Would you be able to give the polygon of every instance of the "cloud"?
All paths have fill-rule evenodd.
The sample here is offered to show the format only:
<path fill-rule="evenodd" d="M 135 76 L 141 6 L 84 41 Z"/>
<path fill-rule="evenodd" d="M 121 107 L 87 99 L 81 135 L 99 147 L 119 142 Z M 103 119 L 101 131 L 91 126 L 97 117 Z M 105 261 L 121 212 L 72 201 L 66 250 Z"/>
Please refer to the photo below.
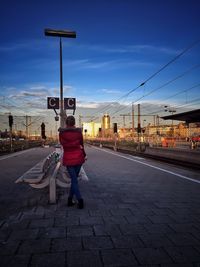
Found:
<path fill-rule="evenodd" d="M 27 89 L 20 90 L 17 88 L 11 87 L 13 88 L 4 88 L 4 91 L 8 91 L 9 89 L 9 93 L 10 93 L 8 97 L 13 99 L 28 98 L 43 98 L 49 96 L 58 96 L 60 93 L 60 87 L 53 87 L 46 85 L 25 85 L 22 87 L 26 87 Z M 65 93 L 71 91 L 75 90 L 74 89 L 72 86 L 68 85 L 64 85 L 63 88 L 63 92 Z"/>
<path fill-rule="evenodd" d="M 97 61 L 89 59 L 85 59 L 83 60 L 79 60 L 79 62 L 77 65 L 75 59 L 75 64 L 73 64 L 73 60 L 69 62 L 69 60 L 65 65 L 70 64 L 72 68 L 73 67 L 78 69 L 82 69 L 103 70 L 112 70 L 125 68 L 134 67 L 151 67 L 155 65 L 155 64 L 151 62 L 147 62 L 139 60 L 123 59 L 105 60 Z"/>
<path fill-rule="evenodd" d="M 6 93 L 5 95 L 0 97 L 0 111 L 3 112 L 12 112 L 18 114 L 24 114 L 28 113 L 29 114 L 34 113 L 34 114 L 42 110 L 43 110 L 43 113 L 47 108 L 47 97 L 50 96 L 58 96 L 59 98 L 60 92 L 60 88 L 47 86 L 48 85 L 39 84 L 35 84 L 37 85 L 24 85 L 25 89 L 19 90 L 18 88 L 14 87 L 3 87 L 4 92 Z M 63 92 L 69 94 L 69 92 L 73 92 L 74 88 L 72 86 L 68 85 L 64 85 L 63 90 Z"/>
<path fill-rule="evenodd" d="M 77 106 L 80 110 L 81 108 L 81 112 L 85 112 L 87 113 L 90 109 L 90 113 L 88 114 L 93 115 L 94 114 L 98 116 L 100 115 L 102 116 L 103 114 L 108 113 L 108 114 L 114 112 L 118 109 L 123 107 L 124 108 L 128 107 L 128 105 L 123 103 L 123 104 L 120 103 L 116 101 L 110 102 L 105 102 L 83 101 L 77 101 Z M 95 110 L 97 111 L 92 111 L 92 114 L 91 113 L 91 109 Z"/>
<path fill-rule="evenodd" d="M 77 51 L 86 51 L 86 54 L 90 53 L 88 58 L 69 60 L 65 59 L 63 62 L 64 67 L 68 67 L 78 69 L 106 69 L 110 68 L 114 69 L 118 68 L 134 66 L 152 66 L 152 63 L 147 62 L 139 60 L 124 59 L 104 60 L 96 61 L 98 60 L 91 60 L 92 50 L 95 54 L 99 53 L 103 53 L 106 57 L 110 54 L 129 54 L 145 54 L 149 53 L 150 54 L 155 53 L 160 54 L 160 53 L 164 54 L 177 55 L 180 51 L 169 47 L 144 44 L 136 45 L 111 45 L 113 46 L 105 45 L 95 45 L 87 44 L 73 43 L 73 46 L 69 48 L 74 52 Z M 57 42 L 54 40 L 49 41 L 40 39 L 36 40 L 27 39 L 14 44 L 9 44 L 5 46 L 0 45 L 0 52 L 14 52 L 23 53 L 28 51 L 29 55 L 31 51 L 38 50 L 49 52 L 53 49 L 57 49 Z M 53 53 L 53 57 L 48 57 L 48 61 L 42 52 L 42 56 L 31 60 L 31 69 L 42 70 L 46 69 L 54 71 L 59 68 L 58 59 L 55 59 L 55 53 Z M 68 43 L 64 45 L 71 46 Z"/>
<path fill-rule="evenodd" d="M 37 85 L 36 86 L 32 86 L 31 85 L 30 90 L 46 90 L 46 87 L 43 85 Z"/>
<path fill-rule="evenodd" d="M 71 61 L 67 60 L 63 63 L 64 67 L 79 67 L 83 65 L 88 63 L 89 61 L 89 59 L 78 59 L 74 60 L 69 60 Z"/>
<path fill-rule="evenodd" d="M 100 62 L 88 60 L 86 61 L 84 61 L 79 67 L 79 68 L 90 69 L 102 69 L 114 67 L 117 67 L 117 60 L 100 61 L 98 61 Z"/>
<path fill-rule="evenodd" d="M 67 42 L 63 42 L 63 47 L 70 47 L 70 49 L 72 49 L 84 51 L 95 51 L 103 53 L 119 53 L 117 54 L 132 53 L 151 52 L 153 51 L 158 52 L 175 55 L 176 54 L 180 52 L 180 50 L 172 48 L 172 47 L 163 46 L 148 44 L 126 45 L 118 44 L 120 45 L 110 45 L 102 44 L 100 45 L 96 44 L 90 45 L 92 44 L 73 42 L 74 43 Z M 9 43 L 6 45 L 0 45 L 0 52 L 12 52 L 28 50 L 28 51 L 39 50 L 52 50 L 58 49 L 58 44 L 57 40 L 52 38 L 48 42 L 48 39 L 42 38 L 40 39 L 24 39 L 20 40 L 17 42 L 13 43 Z M 74 61 L 75 62 L 69 64 L 78 64 L 82 62 L 84 60 L 80 60 Z"/>
<path fill-rule="evenodd" d="M 52 87 L 48 89 L 48 96 L 55 96 L 59 97 L 60 95 L 60 87 Z M 73 86 L 67 85 L 63 85 L 63 94 L 66 95 L 64 94 L 74 93 L 75 89 Z"/>
<path fill-rule="evenodd" d="M 31 91 L 33 92 L 29 91 L 20 91 L 20 92 L 13 95 L 10 95 L 9 98 L 12 99 L 21 99 L 25 97 L 25 98 L 29 97 L 33 98 L 44 97 L 48 95 L 48 90 L 45 90 L 41 91 L 37 91 L 39 92 Z"/>
<path fill-rule="evenodd" d="M 28 45 L 25 43 L 13 43 L 6 45 L 2 46 L 1 44 L 0 48 L 0 52 L 13 52 L 11 51 L 15 52 L 17 50 L 25 50 L 23 49 L 28 48 Z M 32 47 L 31 48 L 32 50 Z"/>
<path fill-rule="evenodd" d="M 9 43 L 6 45 L 0 45 L 0 52 L 12 52 L 27 51 L 31 51 L 49 49 L 54 49 L 58 47 L 56 40 L 52 40 L 51 43 L 44 39 L 22 39 L 24 40 L 20 40 L 13 43 Z"/>
<path fill-rule="evenodd" d="M 119 90 L 105 89 L 101 89 L 97 91 L 102 92 L 108 94 L 121 94 L 121 91 Z"/>
<path fill-rule="evenodd" d="M 25 107 L 30 108 L 38 109 L 42 109 L 46 108 L 46 102 L 37 101 L 31 102 L 33 101 L 28 101 L 26 102 L 25 103 Z"/>
<path fill-rule="evenodd" d="M 180 50 L 173 49 L 168 47 L 157 46 L 149 45 L 134 45 L 132 46 L 127 46 L 126 48 L 126 52 L 133 53 L 150 52 L 161 53 L 175 55 L 181 52 L 180 51 Z"/>
<path fill-rule="evenodd" d="M 17 91 L 17 89 L 16 89 L 6 98 L 9 103 L 13 103 L 13 110 L 16 114 L 21 113 L 32 113 L 34 108 L 35 110 L 39 109 L 43 109 L 46 108 L 46 99 L 48 94 L 49 96 L 49 90 L 43 86 L 30 86 L 30 89 Z"/>
<path fill-rule="evenodd" d="M 99 108 L 100 104 L 96 102 L 91 102 L 77 101 L 77 107 L 80 108 L 85 108 L 94 109 Z"/>
<path fill-rule="evenodd" d="M 74 89 L 72 86 L 68 85 L 64 85 L 63 88 L 63 93 L 68 93 L 73 91 Z M 60 89 L 59 88 L 59 90 L 60 90 Z"/>
<path fill-rule="evenodd" d="M 86 50 L 84 49 L 92 50 L 104 53 L 115 53 L 119 54 L 132 53 L 141 53 L 152 52 L 168 54 L 174 55 L 181 52 L 180 51 L 180 50 L 169 47 L 163 46 L 143 44 L 135 45 L 119 45 L 115 46 L 103 45 L 88 45 L 84 44 L 86 45 L 78 45 L 83 48 L 82 49 Z"/>

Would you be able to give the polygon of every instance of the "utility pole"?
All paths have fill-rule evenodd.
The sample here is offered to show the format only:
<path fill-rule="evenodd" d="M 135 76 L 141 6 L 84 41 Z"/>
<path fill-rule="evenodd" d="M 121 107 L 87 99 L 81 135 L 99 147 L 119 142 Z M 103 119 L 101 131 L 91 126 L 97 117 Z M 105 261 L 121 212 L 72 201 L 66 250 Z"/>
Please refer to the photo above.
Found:
<path fill-rule="evenodd" d="M 28 126 L 29 128 L 28 118 L 29 118 L 26 114 L 26 125 L 25 123 L 26 131 L 26 138 L 28 138 L 29 134 L 29 130 Z"/>
<path fill-rule="evenodd" d="M 176 110 L 167 106 L 164 106 L 165 110 L 165 112 L 168 112 L 172 114 L 173 115 L 176 111 Z M 174 132 L 175 128 L 174 130 L 173 117 L 172 120 L 172 137 L 174 137 L 174 134 L 175 130 Z"/>
<path fill-rule="evenodd" d="M 134 130 L 135 132 L 134 125 L 134 104 L 132 102 L 132 132 L 134 136 Z"/>
<path fill-rule="evenodd" d="M 160 128 L 159 121 L 159 116 L 157 114 L 156 119 L 156 127 L 157 135 L 161 134 L 160 133 L 160 131 L 159 126 Z"/>
<path fill-rule="evenodd" d="M 158 127 L 159 125 L 159 116 L 157 114 L 156 119 L 156 123 Z"/>
<path fill-rule="evenodd" d="M 129 118 L 130 114 L 121 114 L 119 115 L 123 117 L 123 125 L 124 129 L 126 125 L 125 121 L 125 117 L 128 116 Z"/>
<path fill-rule="evenodd" d="M 13 120 L 13 116 L 10 114 L 8 117 L 9 121 L 9 125 L 10 131 L 9 130 L 10 134 L 10 152 L 12 152 L 13 148 L 12 136 L 12 132 Z"/>
<path fill-rule="evenodd" d="M 25 117 L 26 123 L 24 124 L 23 122 L 23 124 L 26 128 L 26 138 L 28 138 L 30 133 L 30 128 L 29 127 L 35 122 L 31 122 L 31 116 L 26 115 Z"/>
<path fill-rule="evenodd" d="M 141 124 L 140 111 L 140 104 L 138 104 L 138 141 L 139 143 L 140 139 L 139 137 L 141 132 Z"/>
<path fill-rule="evenodd" d="M 156 115 L 153 115 L 154 121 L 154 128 L 156 125 Z"/>
<path fill-rule="evenodd" d="M 31 119 L 32 119 L 30 115 L 29 120 L 29 138 L 32 132 L 32 128 L 31 126 L 32 124 Z"/>

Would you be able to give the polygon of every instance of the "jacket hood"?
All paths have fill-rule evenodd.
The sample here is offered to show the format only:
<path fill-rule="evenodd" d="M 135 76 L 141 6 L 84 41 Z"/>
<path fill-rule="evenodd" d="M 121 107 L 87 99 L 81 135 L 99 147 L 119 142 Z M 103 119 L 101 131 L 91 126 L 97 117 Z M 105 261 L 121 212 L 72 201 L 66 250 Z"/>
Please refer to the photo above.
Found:
<path fill-rule="evenodd" d="M 78 128 L 74 127 L 76 128 L 61 128 L 61 126 L 58 130 L 58 132 L 62 133 L 63 132 L 82 132 L 82 129 L 77 127 Z"/>

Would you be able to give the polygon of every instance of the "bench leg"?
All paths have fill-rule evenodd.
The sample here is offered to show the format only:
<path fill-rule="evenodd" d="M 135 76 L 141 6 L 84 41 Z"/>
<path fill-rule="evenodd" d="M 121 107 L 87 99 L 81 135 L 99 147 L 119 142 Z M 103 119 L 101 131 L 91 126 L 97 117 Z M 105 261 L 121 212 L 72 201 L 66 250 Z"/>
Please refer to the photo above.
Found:
<path fill-rule="evenodd" d="M 60 162 L 58 162 L 52 176 L 50 177 L 49 186 L 49 199 L 51 204 L 55 204 L 56 202 L 56 178 L 58 171 L 60 167 Z"/>
<path fill-rule="evenodd" d="M 51 204 L 55 204 L 56 202 L 56 180 L 51 178 L 50 177 L 49 190 L 49 199 Z"/>

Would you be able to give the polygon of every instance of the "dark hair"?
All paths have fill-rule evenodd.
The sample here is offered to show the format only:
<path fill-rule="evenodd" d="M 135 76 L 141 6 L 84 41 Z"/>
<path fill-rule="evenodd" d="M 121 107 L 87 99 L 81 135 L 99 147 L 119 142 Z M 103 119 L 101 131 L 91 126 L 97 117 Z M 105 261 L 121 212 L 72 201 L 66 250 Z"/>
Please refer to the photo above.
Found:
<path fill-rule="evenodd" d="M 75 120 L 74 116 L 68 116 L 66 119 L 66 125 L 69 126 L 74 126 L 75 124 Z"/>

